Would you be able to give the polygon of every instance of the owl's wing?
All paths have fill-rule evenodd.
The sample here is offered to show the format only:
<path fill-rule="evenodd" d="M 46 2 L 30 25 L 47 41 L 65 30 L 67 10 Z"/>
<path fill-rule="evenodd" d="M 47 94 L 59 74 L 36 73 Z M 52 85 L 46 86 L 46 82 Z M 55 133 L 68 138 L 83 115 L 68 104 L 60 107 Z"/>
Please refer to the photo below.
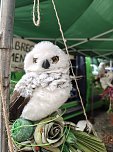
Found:
<path fill-rule="evenodd" d="M 27 97 L 27 98 L 21 96 L 19 92 L 15 91 L 14 92 L 12 96 L 11 95 L 11 99 L 10 102 L 11 100 L 9 107 L 9 120 L 12 121 L 13 121 L 20 117 L 21 114 L 23 109 L 28 102 L 29 102 L 30 98 L 31 97 Z"/>

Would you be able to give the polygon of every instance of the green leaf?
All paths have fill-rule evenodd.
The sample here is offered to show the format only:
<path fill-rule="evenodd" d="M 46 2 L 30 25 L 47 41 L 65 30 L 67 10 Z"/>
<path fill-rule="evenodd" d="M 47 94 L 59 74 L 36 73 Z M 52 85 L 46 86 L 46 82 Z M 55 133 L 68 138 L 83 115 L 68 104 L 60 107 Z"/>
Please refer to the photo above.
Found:
<path fill-rule="evenodd" d="M 107 152 L 105 146 L 101 140 L 97 137 L 86 133 L 81 131 L 73 131 L 74 136 L 75 134 L 76 140 L 76 145 L 73 146 L 79 149 L 84 152 Z"/>
<path fill-rule="evenodd" d="M 71 130 L 67 133 L 67 135 L 66 142 L 70 144 L 72 144 L 76 143 L 77 140 L 75 136 Z"/>
<path fill-rule="evenodd" d="M 77 145 L 78 149 L 82 151 L 83 152 L 96 152 L 92 149 L 91 149 L 82 143 L 78 142 L 80 143 L 77 143 Z M 101 152 L 102 152 L 102 151 L 101 150 Z"/>
<path fill-rule="evenodd" d="M 61 151 L 64 152 L 70 152 L 69 147 L 65 142 L 60 148 Z"/>
<path fill-rule="evenodd" d="M 72 152 L 77 152 L 77 151 L 73 146 L 69 146 L 69 148 L 71 151 Z"/>

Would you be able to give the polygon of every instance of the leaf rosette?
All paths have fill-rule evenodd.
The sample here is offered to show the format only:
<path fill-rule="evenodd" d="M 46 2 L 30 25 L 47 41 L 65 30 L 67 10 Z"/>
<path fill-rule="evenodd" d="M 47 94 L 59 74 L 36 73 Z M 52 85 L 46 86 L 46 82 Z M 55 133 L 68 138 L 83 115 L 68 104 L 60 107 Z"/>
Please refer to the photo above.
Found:
<path fill-rule="evenodd" d="M 48 145 L 54 147 L 58 147 L 65 141 L 64 128 L 64 122 L 62 117 L 58 116 L 57 118 L 57 115 L 55 119 L 51 118 L 49 118 L 45 119 L 38 123 L 34 133 L 34 137 L 35 141 L 38 145 Z"/>

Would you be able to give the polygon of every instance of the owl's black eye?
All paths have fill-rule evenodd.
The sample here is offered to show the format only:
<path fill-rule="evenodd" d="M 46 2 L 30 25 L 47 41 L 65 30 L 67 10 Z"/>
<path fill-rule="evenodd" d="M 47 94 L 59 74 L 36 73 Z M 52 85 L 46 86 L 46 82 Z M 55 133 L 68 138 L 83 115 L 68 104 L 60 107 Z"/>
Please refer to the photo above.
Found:
<path fill-rule="evenodd" d="M 52 61 L 53 63 L 57 63 L 59 61 L 59 57 L 58 56 L 54 56 L 53 58 L 52 56 Z"/>
<path fill-rule="evenodd" d="M 33 63 L 37 63 L 37 59 L 39 58 L 33 58 Z"/>

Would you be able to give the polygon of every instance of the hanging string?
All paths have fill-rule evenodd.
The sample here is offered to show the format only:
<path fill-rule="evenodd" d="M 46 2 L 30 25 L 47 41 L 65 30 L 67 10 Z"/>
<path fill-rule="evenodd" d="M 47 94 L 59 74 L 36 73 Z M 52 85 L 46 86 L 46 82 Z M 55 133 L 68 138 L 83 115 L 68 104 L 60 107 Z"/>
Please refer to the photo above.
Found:
<path fill-rule="evenodd" d="M 70 65 L 72 72 L 74 78 L 78 93 L 79 94 L 80 100 L 83 110 L 84 115 L 87 122 L 88 122 L 88 120 L 85 108 L 83 102 L 80 91 L 78 85 L 75 74 L 74 73 L 71 61 L 70 60 L 69 52 L 67 47 L 66 40 L 64 36 L 64 35 L 60 21 L 56 8 L 54 1 L 55 0 L 52 0 L 52 2 L 56 16 L 58 23 L 61 34 L 65 48 L 66 51 L 69 59 Z"/>
<path fill-rule="evenodd" d="M 8 142 L 9 150 L 11 152 L 13 152 L 13 145 L 11 137 L 10 127 L 9 126 L 9 122 L 7 108 L 6 98 L 6 94 L 5 94 L 3 86 L 1 85 L 1 98 L 2 105 L 3 109 L 2 107 L 3 111 L 3 115 L 6 128 L 8 138 Z M 3 84 L 2 81 L 1 79 L 1 83 L 2 85 Z"/>
<path fill-rule="evenodd" d="M 33 11 L 33 22 L 35 26 L 39 26 L 40 24 L 40 11 L 39 0 L 34 0 Z M 38 16 L 37 17 L 38 19 L 36 21 L 36 17 L 35 12 Z M 36 5 L 37 3 L 37 7 Z"/>

